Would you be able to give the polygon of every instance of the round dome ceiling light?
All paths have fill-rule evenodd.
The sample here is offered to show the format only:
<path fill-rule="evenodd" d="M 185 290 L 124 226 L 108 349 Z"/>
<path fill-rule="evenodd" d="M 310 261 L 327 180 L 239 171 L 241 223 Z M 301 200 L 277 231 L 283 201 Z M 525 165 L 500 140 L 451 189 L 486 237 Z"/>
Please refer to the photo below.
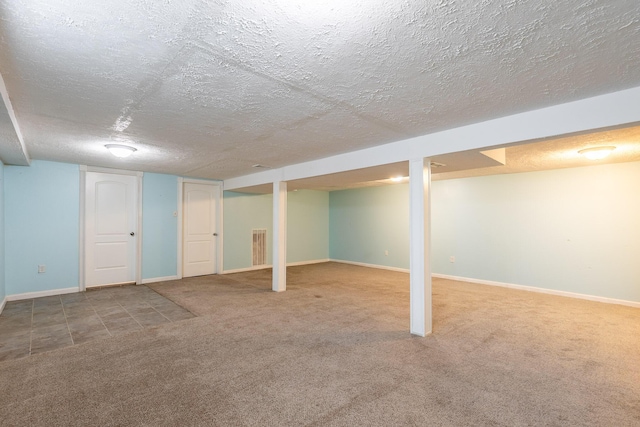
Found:
<path fill-rule="evenodd" d="M 584 156 L 588 159 L 593 160 L 599 160 L 609 156 L 616 147 L 614 146 L 602 146 L 600 147 L 596 147 L 585 149 L 578 151 L 578 153 Z"/>
<path fill-rule="evenodd" d="M 125 158 L 130 156 L 134 152 L 138 150 L 133 147 L 125 145 L 115 144 L 106 144 L 105 147 L 115 156 L 121 158 Z"/>

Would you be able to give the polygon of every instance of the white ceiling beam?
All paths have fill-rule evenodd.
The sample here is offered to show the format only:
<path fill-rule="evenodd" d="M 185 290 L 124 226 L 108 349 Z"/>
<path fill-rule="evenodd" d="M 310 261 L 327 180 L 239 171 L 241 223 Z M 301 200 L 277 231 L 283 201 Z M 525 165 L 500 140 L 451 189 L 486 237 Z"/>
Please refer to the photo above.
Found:
<path fill-rule="evenodd" d="M 1 132 L 3 136 L 2 141 L 0 141 L 0 159 L 6 164 L 26 166 L 30 165 L 30 159 L 12 104 L 2 75 L 0 73 L 0 92 L 4 105 L 4 109 L 0 108 L 0 126 L 2 126 Z"/>
<path fill-rule="evenodd" d="M 224 190 L 233 190 L 273 182 L 277 179 L 288 181 L 399 162 L 422 157 L 429 157 L 474 149 L 478 149 L 520 142 L 537 140 L 564 135 L 631 124 L 640 122 L 640 86 L 630 89 L 513 115 L 439 132 L 316 160 L 291 165 L 281 168 L 224 180 Z"/>

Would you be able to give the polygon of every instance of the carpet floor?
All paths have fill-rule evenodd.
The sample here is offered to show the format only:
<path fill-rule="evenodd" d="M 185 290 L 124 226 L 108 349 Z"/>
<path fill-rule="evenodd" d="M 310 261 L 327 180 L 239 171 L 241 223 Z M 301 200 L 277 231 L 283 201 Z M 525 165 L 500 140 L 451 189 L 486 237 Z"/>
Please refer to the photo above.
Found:
<path fill-rule="evenodd" d="M 270 292 L 270 270 L 219 276 L 207 276 L 149 285 L 152 289 L 199 316 L 191 319 L 0 363 L 0 425 L 99 425 L 106 426 L 144 425 L 297 426 L 395 425 L 466 426 L 639 426 L 640 422 L 640 309 L 507 289 L 436 279 L 433 286 L 434 334 L 424 338 L 410 336 L 408 274 L 331 263 L 288 268 L 287 292 Z"/>

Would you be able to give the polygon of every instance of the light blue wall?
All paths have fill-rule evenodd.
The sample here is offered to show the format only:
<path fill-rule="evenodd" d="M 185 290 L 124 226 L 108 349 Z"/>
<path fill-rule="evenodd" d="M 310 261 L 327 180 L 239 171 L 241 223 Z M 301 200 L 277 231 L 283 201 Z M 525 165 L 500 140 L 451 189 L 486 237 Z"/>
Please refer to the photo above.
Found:
<path fill-rule="evenodd" d="M 433 223 L 433 271 L 438 273 L 635 301 L 640 301 L 640 195 L 640 162 L 442 181 L 433 183 L 432 203 Z M 455 263 L 449 263 L 449 256 L 455 256 Z"/>
<path fill-rule="evenodd" d="M 78 287 L 79 253 L 79 165 L 33 160 L 31 167 L 4 166 L 5 238 L 5 294 L 10 295 L 74 287 Z M 142 211 L 142 279 L 177 275 L 177 219 L 174 215 L 178 208 L 177 197 L 177 176 L 145 173 L 143 177 Z M 46 264 L 46 273 L 37 274 L 38 264 Z"/>
<path fill-rule="evenodd" d="M 34 160 L 30 167 L 14 166 L 4 166 L 5 187 L 5 266 L 6 270 L 5 283 L 7 295 L 74 287 L 78 287 L 79 191 L 79 169 L 76 165 Z M 38 264 L 46 265 L 46 273 L 38 274 Z"/>
<path fill-rule="evenodd" d="M 172 175 L 145 173 L 143 177 L 142 206 L 142 279 L 169 277 L 177 275 L 177 241 L 178 237 L 177 224 L 177 216 L 173 216 L 178 210 L 178 190 L 177 177 Z"/>
<path fill-rule="evenodd" d="M 319 191 L 301 190 L 288 193 L 287 226 L 287 262 L 291 263 L 315 260 L 325 260 L 329 258 L 329 192 Z"/>
<path fill-rule="evenodd" d="M 5 196 L 4 185 L 5 180 L 4 177 L 4 165 L 0 160 L 0 306 L 2 303 L 6 295 L 5 276 L 5 238 L 4 215 L 4 200 Z"/>
<path fill-rule="evenodd" d="M 330 192 L 330 258 L 355 262 L 407 269 L 409 265 L 409 196 L 407 183 L 384 186 Z"/>
<path fill-rule="evenodd" d="M 441 181 L 432 183 L 432 260 L 434 273 L 522 285 L 632 301 L 640 301 L 640 174 L 640 162 Z M 408 185 L 382 187 L 330 192 L 330 258 L 396 267 L 408 268 Z M 387 247 L 390 252 L 388 258 L 382 255 Z M 455 256 L 455 263 L 449 263 L 449 256 Z M 394 252 L 401 252 L 397 259 Z"/>
<path fill-rule="evenodd" d="M 433 272 L 635 301 L 640 301 L 640 270 L 636 267 L 640 253 L 640 162 L 433 182 L 432 203 Z M 4 285 L 0 282 L 0 296 L 78 286 L 79 170 L 77 165 L 40 161 L 34 161 L 31 167 L 9 166 L 0 167 L 4 193 L 0 200 L 0 243 L 4 227 Z M 298 191 L 288 194 L 288 262 L 332 258 L 408 269 L 408 185 L 400 185 L 331 192 Z M 143 278 L 171 276 L 176 274 L 177 220 L 173 215 L 177 208 L 177 176 L 146 174 L 143 180 Z M 269 229 L 268 249 L 271 249 L 272 195 L 250 195 L 224 192 L 224 270 L 251 266 L 251 228 Z M 38 263 L 47 266 L 47 273 L 37 274 Z M 456 263 L 450 263 L 448 256 L 456 256 Z"/>
<path fill-rule="evenodd" d="M 226 191 L 224 197 L 224 270 L 231 270 L 251 267 L 251 261 L 252 229 L 267 228 L 267 263 L 272 264 L 271 250 L 272 246 L 272 220 L 273 200 L 271 194 L 259 195 L 254 195 Z M 287 263 L 304 261 L 323 260 L 328 259 L 329 226 L 328 215 L 329 197 L 327 192 L 302 190 L 288 193 L 287 228 Z"/>

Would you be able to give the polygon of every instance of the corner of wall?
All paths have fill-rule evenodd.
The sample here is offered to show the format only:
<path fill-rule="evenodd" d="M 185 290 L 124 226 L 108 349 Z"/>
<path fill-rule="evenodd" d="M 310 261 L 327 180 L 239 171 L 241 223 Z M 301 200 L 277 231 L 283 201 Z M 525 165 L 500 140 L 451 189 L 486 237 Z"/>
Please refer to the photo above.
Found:
<path fill-rule="evenodd" d="M 6 296 L 5 273 L 5 249 L 4 204 L 5 193 L 4 186 L 4 165 L 2 161 L 0 161 L 0 314 L 3 310 L 7 300 Z"/>

